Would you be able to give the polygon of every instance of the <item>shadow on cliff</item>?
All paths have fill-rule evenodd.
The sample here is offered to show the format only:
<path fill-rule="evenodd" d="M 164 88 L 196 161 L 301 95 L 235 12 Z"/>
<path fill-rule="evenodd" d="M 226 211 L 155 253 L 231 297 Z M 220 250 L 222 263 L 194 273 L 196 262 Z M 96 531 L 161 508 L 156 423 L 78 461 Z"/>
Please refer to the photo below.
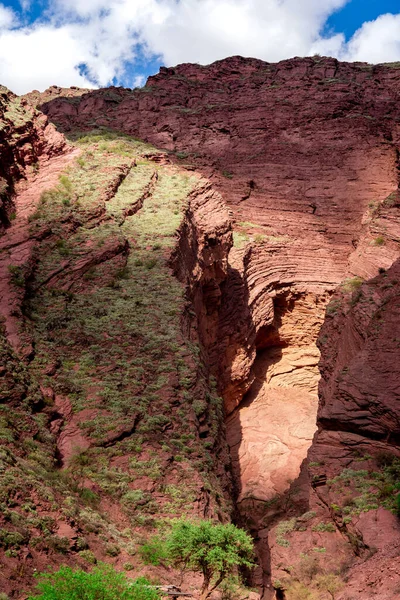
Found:
<path fill-rule="evenodd" d="M 245 450 L 243 443 L 244 432 L 241 411 L 248 409 L 258 400 L 273 366 L 282 360 L 282 349 L 288 344 L 281 337 L 282 318 L 286 310 L 290 310 L 290 304 L 286 296 L 282 294 L 274 299 L 274 318 L 271 324 L 257 329 L 251 314 L 249 296 L 246 280 L 238 270 L 229 266 L 227 280 L 221 285 L 222 297 L 219 330 L 220 337 L 218 346 L 221 356 L 230 357 L 230 363 L 226 360 L 220 372 L 220 383 L 223 390 L 225 384 L 233 398 L 240 398 L 240 391 L 244 381 L 238 381 L 237 365 L 234 364 L 236 352 L 246 348 L 254 348 L 256 353 L 250 374 L 247 379 L 251 384 L 245 392 L 239 405 L 232 410 L 233 406 L 228 407 L 226 421 L 228 442 L 231 456 L 234 480 L 234 497 L 236 508 L 235 518 L 238 524 L 251 532 L 255 542 L 259 566 L 250 578 L 252 585 L 261 587 L 263 600 L 275 599 L 275 592 L 271 585 L 271 567 L 267 528 L 281 511 L 273 502 L 260 499 L 245 490 L 247 473 L 243 472 L 241 456 Z M 231 383 L 237 381 L 236 387 Z"/>

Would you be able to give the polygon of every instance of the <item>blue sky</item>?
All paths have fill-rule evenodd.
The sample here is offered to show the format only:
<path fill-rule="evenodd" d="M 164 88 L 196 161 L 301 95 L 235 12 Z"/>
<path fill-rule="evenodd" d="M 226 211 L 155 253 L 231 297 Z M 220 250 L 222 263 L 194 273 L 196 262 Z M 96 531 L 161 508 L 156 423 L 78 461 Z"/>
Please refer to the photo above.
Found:
<path fill-rule="evenodd" d="M 272 62 L 292 57 L 316 54 L 335 56 L 342 60 L 360 60 L 374 63 L 400 60 L 400 1 L 388 0 L 0 0 L 0 82 L 20 94 L 35 88 L 42 89 L 51 85 L 93 87 L 115 84 L 130 87 L 142 85 L 148 75 L 155 73 L 162 64 L 170 66 L 183 62 L 197 62 L 204 64 L 235 54 L 257 57 Z"/>
<path fill-rule="evenodd" d="M 352 0 L 339 10 L 334 12 L 328 19 L 325 28 L 328 32 L 331 29 L 337 33 L 343 32 L 348 40 L 362 25 L 365 21 L 373 21 L 380 15 L 389 13 L 395 14 L 400 12 L 399 0 Z"/>

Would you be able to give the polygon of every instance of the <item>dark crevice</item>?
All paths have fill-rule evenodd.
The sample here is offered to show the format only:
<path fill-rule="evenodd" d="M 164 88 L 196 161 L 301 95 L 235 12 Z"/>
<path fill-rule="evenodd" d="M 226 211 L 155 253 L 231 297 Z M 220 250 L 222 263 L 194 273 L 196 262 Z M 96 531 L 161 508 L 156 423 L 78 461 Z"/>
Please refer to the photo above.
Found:
<path fill-rule="evenodd" d="M 345 423 L 334 419 L 319 418 L 317 424 L 322 427 L 323 430 L 328 431 L 348 433 L 353 433 L 372 441 L 382 441 L 395 446 L 400 446 L 400 433 L 391 431 L 372 431 L 362 427 L 355 425 L 350 422 Z"/>

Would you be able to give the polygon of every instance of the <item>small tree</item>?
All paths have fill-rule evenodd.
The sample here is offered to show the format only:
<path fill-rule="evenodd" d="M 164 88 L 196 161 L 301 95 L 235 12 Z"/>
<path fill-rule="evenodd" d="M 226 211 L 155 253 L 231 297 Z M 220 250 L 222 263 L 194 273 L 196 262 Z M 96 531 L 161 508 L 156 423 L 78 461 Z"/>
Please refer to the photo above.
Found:
<path fill-rule="evenodd" d="M 333 573 L 320 574 L 316 579 L 316 585 L 321 591 L 325 591 L 330 594 L 332 600 L 335 600 L 335 596 L 337 592 L 341 591 L 344 586 L 343 580 L 338 576 Z"/>
<path fill-rule="evenodd" d="M 232 524 L 215 524 L 208 520 L 195 522 L 182 519 L 174 523 L 171 532 L 167 538 L 166 543 L 167 552 L 172 564 L 185 570 L 190 570 L 202 573 L 204 579 L 201 590 L 201 600 L 206 600 L 211 594 L 237 567 L 243 566 L 252 567 L 253 543 L 249 535 Z"/>
<path fill-rule="evenodd" d="M 157 591 L 149 585 L 148 581 L 142 578 L 129 582 L 123 573 L 118 573 L 109 565 L 101 564 L 89 573 L 79 569 L 74 570 L 69 567 L 63 566 L 56 572 L 38 574 L 39 581 L 37 588 L 40 595 L 30 596 L 28 600 L 161 600 Z"/>

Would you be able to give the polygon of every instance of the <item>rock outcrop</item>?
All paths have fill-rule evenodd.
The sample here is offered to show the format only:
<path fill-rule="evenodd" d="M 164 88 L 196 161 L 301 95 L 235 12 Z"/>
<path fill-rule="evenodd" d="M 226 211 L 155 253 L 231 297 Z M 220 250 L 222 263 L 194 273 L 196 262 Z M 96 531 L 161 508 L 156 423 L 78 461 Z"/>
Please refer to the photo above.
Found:
<path fill-rule="evenodd" d="M 32 107 L 26 99 L 18 97 L 3 86 L 0 86 L 0 153 L 1 157 L 0 170 L 0 227 L 5 228 L 15 216 L 15 208 L 12 201 L 16 185 L 21 179 L 25 179 L 29 176 L 33 177 L 38 170 L 41 162 L 45 162 L 49 158 L 61 153 L 65 149 L 66 143 L 65 138 L 59 133 L 55 129 L 43 114 Z"/>
<path fill-rule="evenodd" d="M 141 496 L 142 523 L 148 523 L 153 510 L 164 516 L 174 502 L 173 489 L 188 486 L 196 514 L 227 518 L 231 470 L 216 387 L 223 396 L 233 471 L 237 519 L 254 533 L 261 565 L 253 580 L 262 587 L 265 598 L 294 598 L 312 592 L 354 598 L 366 593 L 358 573 L 368 572 L 367 584 L 389 600 L 397 586 L 397 573 L 389 575 L 397 550 L 398 522 L 393 514 L 399 435 L 397 375 L 389 370 L 396 351 L 396 297 L 400 234 L 398 178 L 400 145 L 399 112 L 400 71 L 396 65 L 349 64 L 322 57 L 296 58 L 272 65 L 258 60 L 233 57 L 208 66 L 192 65 L 163 69 L 140 89 L 87 90 L 51 88 L 43 94 L 34 92 L 19 102 L 38 105 L 58 127 L 76 139 L 78 130 L 89 134 L 78 143 L 91 145 L 61 182 L 56 195 L 33 212 L 31 263 L 26 271 L 11 268 L 8 286 L 22 283 L 18 298 L 26 313 L 25 344 L 35 375 L 45 373 L 42 395 L 54 408 L 50 424 L 58 442 L 58 462 L 64 467 L 111 450 L 100 478 L 88 466 L 79 465 L 91 492 L 106 494 L 102 505 L 122 524 L 132 517 L 124 495 Z M 110 129 L 148 141 L 164 151 L 142 146 L 136 157 Z M 5 327 L 12 344 L 22 346 L 20 331 L 12 338 L 15 314 L 7 314 Z M 22 222 L 18 214 L 3 240 L 10 251 L 9 237 Z M 122 505 L 106 496 L 116 489 L 123 492 Z M 172 284 L 165 269 L 172 267 L 182 285 Z M 144 472 L 144 463 L 151 474 L 162 472 L 162 484 Z M 121 474 L 135 472 L 138 482 L 126 482 Z M 176 196 L 187 204 L 180 220 Z M 387 574 L 384 581 L 375 575 L 379 567 Z M 175 249 L 170 243 L 175 231 L 179 233 Z M 187 453 L 191 467 L 180 468 Z M 121 370 L 129 375 L 119 382 Z"/>
<path fill-rule="evenodd" d="M 303 515 L 276 526 L 269 535 L 273 581 L 275 587 L 290 590 L 296 576 L 311 588 L 318 584 L 318 576 L 324 569 L 336 574 L 336 599 L 369 597 L 387 600 L 394 598 L 399 591 L 400 573 L 398 567 L 400 526 L 398 497 L 398 483 L 400 471 L 399 418 L 399 287 L 400 261 L 396 261 L 391 268 L 363 284 L 359 281 L 345 284 L 331 299 L 318 344 L 321 349 L 318 428 L 308 455 L 308 468 L 310 474 L 308 500 L 303 506 Z M 307 495 L 307 483 L 303 481 L 303 494 Z"/>

